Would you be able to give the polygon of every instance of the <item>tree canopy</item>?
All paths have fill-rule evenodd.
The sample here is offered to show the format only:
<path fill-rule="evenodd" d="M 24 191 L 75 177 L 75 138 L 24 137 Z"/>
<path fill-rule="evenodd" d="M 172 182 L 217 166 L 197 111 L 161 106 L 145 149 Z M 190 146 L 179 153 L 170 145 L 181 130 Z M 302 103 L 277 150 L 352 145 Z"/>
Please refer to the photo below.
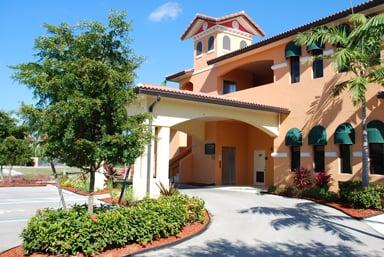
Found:
<path fill-rule="evenodd" d="M 132 164 L 137 157 L 141 155 L 150 137 L 144 122 L 149 116 L 145 115 L 128 116 L 127 107 L 136 97 L 132 88 L 135 76 L 135 72 L 143 60 L 135 54 L 130 46 L 131 40 L 129 36 L 132 27 L 124 12 L 114 12 L 109 15 L 107 25 L 94 21 L 87 21 L 74 25 L 63 23 L 57 26 L 48 24 L 44 25 L 47 30 L 47 34 L 37 38 L 35 42 L 36 60 L 31 62 L 13 66 L 16 71 L 13 78 L 32 89 L 38 102 L 34 108 L 27 108 L 25 112 L 37 126 L 40 135 L 44 135 L 45 153 L 50 159 L 57 159 L 71 166 L 78 167 L 91 173 L 91 181 L 90 192 L 93 192 L 92 177 L 103 161 L 114 164 L 119 163 Z"/>

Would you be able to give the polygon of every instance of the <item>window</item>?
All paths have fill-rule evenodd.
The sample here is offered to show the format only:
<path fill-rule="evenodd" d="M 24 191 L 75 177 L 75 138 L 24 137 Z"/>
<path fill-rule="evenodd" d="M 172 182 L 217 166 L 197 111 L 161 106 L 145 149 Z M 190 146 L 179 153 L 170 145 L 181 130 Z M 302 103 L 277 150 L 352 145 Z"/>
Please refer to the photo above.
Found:
<path fill-rule="evenodd" d="M 300 57 L 298 56 L 294 56 L 290 58 L 290 65 L 291 79 L 291 83 L 296 83 L 300 82 Z"/>
<path fill-rule="evenodd" d="M 299 169 L 300 167 L 300 146 L 291 146 L 291 171 L 295 171 Z"/>
<path fill-rule="evenodd" d="M 313 78 L 319 78 L 323 77 L 323 58 L 320 56 L 323 54 L 323 50 L 321 49 L 317 49 L 319 50 L 313 50 L 312 53 L 315 57 L 315 58 L 312 65 L 313 74 Z"/>
<path fill-rule="evenodd" d="M 212 35 L 210 38 L 209 36 L 208 43 L 208 51 L 210 51 L 214 49 L 214 38 Z"/>
<path fill-rule="evenodd" d="M 341 173 L 345 173 L 350 174 L 352 173 L 351 158 L 351 149 L 350 145 L 346 144 L 340 144 L 340 153 L 341 169 Z"/>
<path fill-rule="evenodd" d="M 196 56 L 198 56 L 202 54 L 202 43 L 203 42 L 199 41 L 196 46 Z"/>
<path fill-rule="evenodd" d="M 223 39 L 223 49 L 228 50 L 232 49 L 231 48 L 231 44 L 230 39 L 228 36 L 224 36 Z"/>
<path fill-rule="evenodd" d="M 324 172 L 325 170 L 325 160 L 324 145 L 315 145 L 314 148 L 314 156 L 315 172 Z"/>
<path fill-rule="evenodd" d="M 247 45 L 247 44 L 245 40 L 242 40 L 240 43 L 240 49 L 242 49 L 248 46 Z"/>
<path fill-rule="evenodd" d="M 377 174 L 384 175 L 384 143 L 370 143 L 369 146 L 370 167 L 371 174 Z"/>
<path fill-rule="evenodd" d="M 223 87 L 223 94 L 232 93 L 232 92 L 236 92 L 237 87 L 236 82 L 224 80 Z"/>

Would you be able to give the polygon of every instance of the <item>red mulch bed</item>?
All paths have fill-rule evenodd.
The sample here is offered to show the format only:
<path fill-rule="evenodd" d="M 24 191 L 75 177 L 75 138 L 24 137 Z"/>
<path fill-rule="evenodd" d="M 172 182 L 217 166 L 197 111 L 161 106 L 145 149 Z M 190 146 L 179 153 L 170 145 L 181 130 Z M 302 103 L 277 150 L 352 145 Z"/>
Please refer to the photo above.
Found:
<path fill-rule="evenodd" d="M 353 218 L 358 219 L 363 219 L 382 214 L 384 214 L 384 210 L 370 209 L 357 209 L 353 208 L 347 204 L 340 202 L 331 202 L 323 199 L 319 199 L 307 197 L 303 197 L 302 199 L 305 199 L 313 201 L 336 209 L 348 215 Z M 271 194 L 278 195 L 279 195 L 287 197 L 293 197 L 285 194 L 281 194 L 273 193 Z"/>
<path fill-rule="evenodd" d="M 161 247 L 179 242 L 179 241 L 186 240 L 195 235 L 203 231 L 208 225 L 210 221 L 209 215 L 207 211 L 205 213 L 205 220 L 203 224 L 197 223 L 186 225 L 180 233 L 176 236 L 172 236 L 167 238 L 163 238 L 159 240 L 149 243 L 145 245 L 136 244 L 132 244 L 124 247 L 107 250 L 96 256 L 103 257 L 118 257 L 135 254 L 144 251 L 154 248 Z M 24 256 L 22 246 L 17 246 L 6 251 L 2 253 L 0 253 L 0 257 L 20 257 Z M 43 254 L 39 253 L 34 253 L 29 257 L 54 257 L 54 255 Z M 84 257 L 84 254 L 78 254 L 77 257 Z"/>
<path fill-rule="evenodd" d="M 72 192 L 78 194 L 85 196 L 88 196 L 89 194 L 89 192 L 81 191 L 81 189 L 73 187 L 71 187 L 61 186 L 61 188 Z M 104 190 L 99 190 L 93 193 L 93 195 L 109 194 L 109 190 L 107 189 L 102 189 Z"/>

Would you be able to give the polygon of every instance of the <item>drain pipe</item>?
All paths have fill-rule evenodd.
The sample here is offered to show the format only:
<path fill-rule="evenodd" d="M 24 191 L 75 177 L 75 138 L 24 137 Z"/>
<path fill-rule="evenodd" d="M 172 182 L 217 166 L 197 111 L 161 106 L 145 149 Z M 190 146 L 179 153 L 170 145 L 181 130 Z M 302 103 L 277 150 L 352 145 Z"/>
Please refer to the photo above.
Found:
<path fill-rule="evenodd" d="M 150 194 L 151 174 L 151 166 L 152 150 L 151 152 L 152 144 L 152 139 L 151 139 L 148 144 L 147 147 L 147 181 L 146 192 L 149 197 Z M 161 99 L 160 95 L 158 95 L 156 99 L 149 107 L 149 111 L 152 115 L 155 106 Z M 148 127 L 151 132 L 151 136 L 152 134 L 152 119 L 150 119 L 149 122 Z"/>

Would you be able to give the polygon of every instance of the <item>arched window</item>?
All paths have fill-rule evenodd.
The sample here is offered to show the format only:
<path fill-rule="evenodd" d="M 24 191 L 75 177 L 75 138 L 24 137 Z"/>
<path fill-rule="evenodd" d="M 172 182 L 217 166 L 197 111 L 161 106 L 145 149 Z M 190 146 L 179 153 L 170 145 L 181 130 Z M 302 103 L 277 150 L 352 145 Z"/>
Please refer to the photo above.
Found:
<path fill-rule="evenodd" d="M 199 41 L 196 46 L 196 56 L 198 56 L 202 54 L 202 43 L 203 42 Z"/>
<path fill-rule="evenodd" d="M 291 171 L 295 171 L 299 169 L 300 167 L 300 150 L 302 143 L 302 135 L 301 131 L 297 128 L 291 128 L 287 133 L 285 137 L 285 145 L 290 147 L 291 153 Z"/>
<path fill-rule="evenodd" d="M 327 143 L 327 136 L 325 128 L 319 125 L 314 127 L 313 127 L 309 133 L 308 139 L 308 143 L 309 145 L 313 145 L 314 156 L 315 172 L 325 172 L 325 146 Z"/>
<path fill-rule="evenodd" d="M 208 43 L 208 51 L 210 51 L 214 49 L 214 38 L 212 35 L 210 38 L 209 36 Z"/>
<path fill-rule="evenodd" d="M 223 49 L 227 50 L 231 50 L 231 42 L 229 37 L 228 36 L 224 36 L 223 39 Z"/>
<path fill-rule="evenodd" d="M 286 45 L 285 52 L 285 57 L 290 60 L 290 67 L 291 83 L 296 83 L 300 81 L 300 61 L 301 51 L 301 47 L 297 45 L 296 44 L 295 42 L 291 41 Z"/>
<path fill-rule="evenodd" d="M 245 40 L 242 40 L 240 43 L 240 49 L 242 49 L 248 46 L 247 45 L 247 44 Z"/>
<path fill-rule="evenodd" d="M 377 174 L 384 175 L 384 123 L 378 120 L 374 120 L 367 123 L 368 130 L 369 155 L 370 161 L 370 170 L 371 174 Z"/>
<path fill-rule="evenodd" d="M 339 125 L 336 130 L 334 136 L 334 144 L 339 144 L 339 148 L 340 168 L 340 172 L 342 173 L 346 173 L 350 174 L 352 173 L 351 154 L 351 145 L 353 145 L 355 141 L 355 132 L 351 124 L 349 123 L 344 123 L 340 125 Z"/>

